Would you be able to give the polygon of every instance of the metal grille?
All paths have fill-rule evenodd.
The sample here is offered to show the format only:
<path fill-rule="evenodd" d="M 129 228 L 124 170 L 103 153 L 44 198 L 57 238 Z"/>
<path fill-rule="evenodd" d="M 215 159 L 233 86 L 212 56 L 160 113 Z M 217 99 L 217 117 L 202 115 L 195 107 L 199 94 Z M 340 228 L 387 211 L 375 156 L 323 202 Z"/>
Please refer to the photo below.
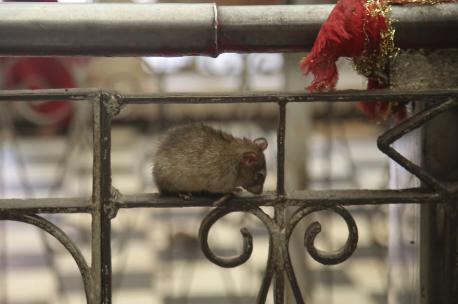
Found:
<path fill-rule="evenodd" d="M 54 236 L 73 256 L 81 273 L 88 303 L 111 303 L 111 222 L 120 208 L 171 208 L 214 207 L 202 220 L 199 231 L 202 252 L 210 261 L 222 267 L 230 268 L 240 266 L 250 258 L 253 248 L 253 237 L 246 228 L 242 228 L 243 250 L 239 256 L 230 258 L 217 256 L 209 247 L 208 235 L 211 228 L 219 219 L 232 212 L 250 213 L 261 220 L 269 234 L 269 248 L 267 264 L 257 298 L 256 303 L 265 303 L 268 291 L 273 281 L 274 289 L 274 303 L 283 304 L 286 284 L 290 286 L 297 303 L 304 303 L 291 263 L 288 244 L 292 233 L 296 226 L 304 217 L 318 211 L 327 210 L 340 216 L 347 223 L 348 237 L 344 245 L 337 252 L 324 252 L 314 247 L 314 241 L 321 230 L 321 223 L 315 222 L 307 227 L 304 236 L 304 244 L 311 257 L 320 263 L 330 265 L 341 263 L 350 257 L 357 247 L 358 231 L 355 221 L 345 206 L 377 204 L 435 204 L 450 203 L 458 194 L 458 185 L 442 182 L 403 156 L 391 146 L 393 142 L 414 129 L 419 127 L 439 114 L 458 106 L 458 90 L 397 91 L 387 90 L 334 92 L 315 94 L 300 93 L 296 94 L 212 95 L 173 95 L 127 96 L 115 92 L 91 89 L 67 89 L 63 90 L 0 91 L 0 101 L 68 100 L 77 102 L 88 101 L 93 105 L 93 185 L 91 198 L 0 199 L 0 219 L 24 222 L 35 226 Z M 195 197 L 188 201 L 173 197 L 162 197 L 157 194 L 124 195 L 111 189 L 111 119 L 121 111 L 123 106 L 129 104 L 207 104 L 230 103 L 258 103 L 278 103 L 277 150 L 277 187 L 275 192 L 255 196 L 234 198 L 225 204 L 215 208 L 211 199 Z M 428 107 L 387 131 L 378 138 L 379 149 L 423 182 L 424 187 L 398 190 L 350 190 L 300 191 L 286 194 L 284 188 L 285 126 L 286 104 L 296 102 L 347 102 L 360 101 L 367 102 L 382 101 L 395 102 L 412 100 L 427 102 Z M 76 246 L 60 228 L 39 215 L 39 213 L 89 213 L 92 217 L 92 264 L 88 264 Z M 272 206 L 275 211 L 273 217 L 262 211 L 261 206 Z M 287 216 L 286 209 L 294 206 L 294 211 L 291 216 Z"/>

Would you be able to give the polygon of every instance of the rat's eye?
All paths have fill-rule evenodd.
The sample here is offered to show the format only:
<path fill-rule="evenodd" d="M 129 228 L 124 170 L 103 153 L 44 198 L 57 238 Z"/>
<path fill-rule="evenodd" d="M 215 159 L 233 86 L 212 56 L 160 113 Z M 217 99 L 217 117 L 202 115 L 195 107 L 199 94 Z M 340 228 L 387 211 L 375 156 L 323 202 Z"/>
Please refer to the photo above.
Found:
<path fill-rule="evenodd" d="M 260 171 L 256 173 L 255 176 L 255 180 L 258 181 L 263 181 L 265 178 L 265 172 L 261 171 Z"/>

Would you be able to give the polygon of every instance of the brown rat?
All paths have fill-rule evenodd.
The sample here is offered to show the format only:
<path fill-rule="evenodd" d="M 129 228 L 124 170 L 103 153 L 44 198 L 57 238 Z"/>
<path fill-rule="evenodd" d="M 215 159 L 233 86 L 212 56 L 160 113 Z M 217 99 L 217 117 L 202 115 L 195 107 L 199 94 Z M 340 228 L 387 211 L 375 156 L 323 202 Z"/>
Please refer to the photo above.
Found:
<path fill-rule="evenodd" d="M 204 192 L 213 193 L 231 193 L 237 187 L 242 187 L 255 195 L 262 193 L 266 174 L 266 164 L 263 152 L 268 144 L 265 138 L 258 138 L 254 140 L 236 137 L 203 124 L 192 124 L 176 127 L 166 132 L 158 147 L 154 160 L 153 174 L 156 185 L 161 193 L 176 193 L 180 194 Z"/>

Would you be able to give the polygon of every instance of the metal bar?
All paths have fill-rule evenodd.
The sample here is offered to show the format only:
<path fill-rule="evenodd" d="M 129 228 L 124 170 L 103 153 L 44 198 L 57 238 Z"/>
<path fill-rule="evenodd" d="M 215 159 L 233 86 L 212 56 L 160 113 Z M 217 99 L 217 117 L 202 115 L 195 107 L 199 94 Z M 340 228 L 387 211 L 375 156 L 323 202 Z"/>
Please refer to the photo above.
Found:
<path fill-rule="evenodd" d="M 90 198 L 29 198 L 27 199 L 0 199 L 0 212 L 7 211 L 11 211 L 31 214 L 40 213 L 89 213 L 93 210 Z"/>
<path fill-rule="evenodd" d="M 413 188 L 415 189 L 388 190 L 335 190 L 317 191 L 311 190 L 297 191 L 289 193 L 284 198 L 286 206 L 310 206 L 323 204 L 348 206 L 357 205 L 400 204 L 437 204 L 442 202 L 439 194 L 421 189 Z M 190 200 L 184 200 L 178 197 L 173 197 L 169 196 L 163 197 L 158 194 L 151 194 L 129 195 L 122 195 L 116 202 L 116 208 L 174 208 L 197 207 L 213 207 L 214 198 L 193 196 Z M 268 192 L 258 196 L 244 196 L 233 198 L 229 202 L 227 207 L 244 205 L 248 208 L 256 206 L 273 206 L 277 204 L 279 200 L 275 192 Z"/>
<path fill-rule="evenodd" d="M 285 275 L 284 271 L 285 253 L 283 250 L 283 244 L 285 244 L 287 239 L 285 235 L 286 217 L 285 208 L 286 208 L 284 203 L 275 206 L 274 212 L 275 229 L 272 230 L 272 243 L 273 251 L 272 258 L 274 266 L 274 278 L 273 285 L 274 289 L 273 292 L 274 304 L 283 304 L 285 296 Z M 300 304 L 304 303 L 298 302 Z"/>
<path fill-rule="evenodd" d="M 369 102 L 381 101 L 394 102 L 408 102 L 412 100 L 427 101 L 435 101 L 458 97 L 458 89 L 428 90 L 401 90 L 403 91 L 385 89 L 383 90 L 347 90 L 317 93 L 309 93 L 305 91 L 293 93 L 266 93 L 236 94 L 232 93 L 224 94 L 205 95 L 201 94 L 176 94 L 141 96 L 121 96 L 121 104 L 209 104 L 213 103 L 217 104 L 226 103 L 272 103 L 313 102 L 354 102 L 358 101 Z"/>
<path fill-rule="evenodd" d="M 432 48 L 436 49 L 443 48 L 456 48 L 458 45 L 458 5 L 456 4 L 441 5 L 399 6 L 393 6 L 390 14 L 395 30 L 395 45 L 401 48 L 417 49 L 422 48 Z"/>
<path fill-rule="evenodd" d="M 279 103 L 279 117 L 277 133 L 277 184 L 276 191 L 279 196 L 283 196 L 285 193 L 284 179 L 285 169 L 285 134 L 286 130 L 285 126 L 286 122 L 286 103 Z"/>
<path fill-rule="evenodd" d="M 92 275 L 93 281 L 91 299 L 91 304 L 111 304 L 111 277 L 112 273 L 111 266 L 111 216 L 110 218 L 111 193 L 111 119 L 105 104 L 112 96 L 103 94 L 93 101 L 93 113 L 94 117 L 93 128 L 94 131 L 93 136 L 94 155 L 93 168 L 93 202 L 92 225 Z"/>
<path fill-rule="evenodd" d="M 285 230 L 286 216 L 284 200 L 280 200 L 274 207 L 274 219 L 276 229 L 273 229 L 272 234 L 272 241 L 273 253 L 272 258 L 274 262 L 274 304 L 280 304 L 284 303 L 285 293 L 285 278 L 284 269 L 285 253 L 282 249 L 282 245 L 286 239 L 285 234 Z M 277 178 L 276 193 L 278 197 L 283 198 L 285 194 L 284 176 L 285 172 L 285 154 L 286 110 L 286 102 L 279 102 L 279 109 L 277 135 Z"/>
<path fill-rule="evenodd" d="M 211 228 L 217 221 L 226 215 L 235 211 L 235 209 L 230 209 L 223 207 L 221 208 L 216 208 L 209 212 L 202 221 L 199 230 L 199 238 L 202 251 L 207 258 L 212 262 L 221 267 L 230 268 L 239 266 L 245 263 L 250 258 L 253 251 L 253 236 L 247 228 L 242 228 L 240 232 L 243 238 L 243 246 L 242 253 L 234 257 L 222 257 L 213 252 L 208 243 L 208 236 Z M 256 300 L 256 304 L 264 304 L 271 284 L 272 279 L 275 273 L 274 268 L 274 259 L 276 258 L 274 254 L 274 247 L 279 244 L 274 244 L 274 235 L 278 232 L 278 228 L 272 218 L 259 208 L 252 208 L 246 211 L 246 212 L 258 218 L 263 223 L 269 234 L 269 243 L 268 256 L 265 273 Z M 237 211 L 244 211 L 240 209 Z"/>
<path fill-rule="evenodd" d="M 200 55 L 215 56 L 224 52 L 278 52 L 305 51 L 311 48 L 321 25 L 327 17 L 333 6 L 329 5 L 224 6 L 217 6 L 212 4 L 82 4 L 32 3 L 2 3 L 0 14 L 0 56 L 46 56 L 69 55 L 118 56 L 157 56 Z M 434 8 L 413 6 L 405 7 L 393 6 L 392 13 L 396 30 L 396 43 L 404 48 L 458 47 L 458 4 L 436 4 Z"/>
<path fill-rule="evenodd" d="M 122 104 L 189 104 L 234 103 L 255 103 L 308 102 L 352 102 L 361 101 L 368 102 L 383 101 L 392 102 L 417 100 L 418 101 L 431 101 L 444 100 L 450 98 L 458 98 L 458 89 L 410 90 L 391 90 L 387 89 L 379 90 L 346 90 L 318 93 L 309 93 L 304 91 L 292 93 L 266 93 L 236 94 L 232 93 L 220 94 L 166 94 L 144 95 L 121 95 L 116 92 L 90 88 L 86 89 L 55 89 L 33 90 L 8 90 L 0 91 L 0 101 L 16 101 L 63 100 L 81 101 L 92 100 L 101 93 L 116 95 Z"/>
<path fill-rule="evenodd" d="M 378 138 L 377 143 L 379 149 L 409 172 L 418 178 L 427 185 L 446 196 L 454 194 L 453 193 L 455 189 L 446 183 L 440 181 L 436 177 L 420 166 L 412 162 L 406 158 L 391 146 L 391 144 L 413 130 L 423 125 L 439 114 L 458 106 L 457 99 L 451 98 L 441 103 L 435 104 L 427 108 L 404 121 L 393 128 L 388 130 Z"/>
<path fill-rule="evenodd" d="M 99 89 L 80 89 L 72 88 L 70 89 L 51 89 L 29 90 L 0 90 L 0 102 L 5 101 L 12 101 L 16 102 L 25 101 L 23 102 L 30 101 L 53 100 L 62 100 L 62 99 L 75 101 L 92 99 L 103 92 Z"/>

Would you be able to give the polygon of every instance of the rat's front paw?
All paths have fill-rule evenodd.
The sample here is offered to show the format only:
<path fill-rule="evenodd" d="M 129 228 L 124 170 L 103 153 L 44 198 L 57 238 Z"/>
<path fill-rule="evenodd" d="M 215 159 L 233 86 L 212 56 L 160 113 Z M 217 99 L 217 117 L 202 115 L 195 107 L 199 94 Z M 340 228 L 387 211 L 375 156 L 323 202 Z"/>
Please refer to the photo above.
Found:
<path fill-rule="evenodd" d="M 179 197 L 184 200 L 187 201 L 191 200 L 192 196 L 192 194 L 190 193 L 179 193 L 178 196 Z"/>
<path fill-rule="evenodd" d="M 234 188 L 231 193 L 236 196 L 238 196 L 242 194 L 243 193 L 243 189 L 239 187 L 235 188 Z"/>

